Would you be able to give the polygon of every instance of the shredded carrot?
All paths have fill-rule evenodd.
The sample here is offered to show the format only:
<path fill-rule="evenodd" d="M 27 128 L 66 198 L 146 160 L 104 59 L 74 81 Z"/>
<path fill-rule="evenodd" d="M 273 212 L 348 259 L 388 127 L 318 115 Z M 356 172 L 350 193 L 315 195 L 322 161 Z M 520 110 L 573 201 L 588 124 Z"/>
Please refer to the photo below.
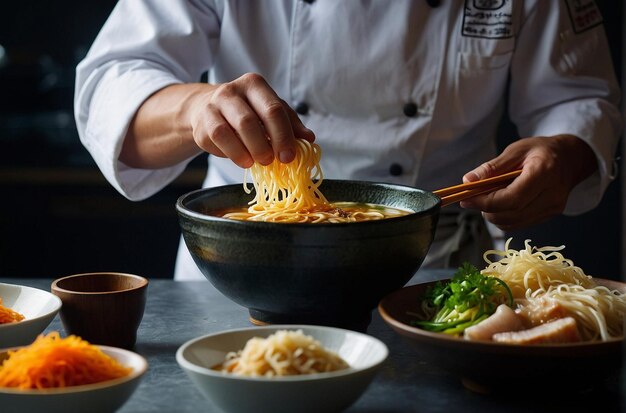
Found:
<path fill-rule="evenodd" d="M 41 335 L 29 346 L 7 352 L 8 356 L 0 367 L 0 387 L 8 387 L 24 389 L 39 389 L 64 387 L 90 384 L 127 376 L 132 370 L 106 354 L 98 347 L 93 345 L 79 337 L 71 335 L 66 338 L 61 338 L 58 332 L 52 332 L 47 335 Z"/>
<path fill-rule="evenodd" d="M 4 324 L 9 323 L 18 322 L 24 319 L 24 315 L 9 308 L 4 306 L 2 303 L 2 299 L 0 297 L 0 324 Z"/>

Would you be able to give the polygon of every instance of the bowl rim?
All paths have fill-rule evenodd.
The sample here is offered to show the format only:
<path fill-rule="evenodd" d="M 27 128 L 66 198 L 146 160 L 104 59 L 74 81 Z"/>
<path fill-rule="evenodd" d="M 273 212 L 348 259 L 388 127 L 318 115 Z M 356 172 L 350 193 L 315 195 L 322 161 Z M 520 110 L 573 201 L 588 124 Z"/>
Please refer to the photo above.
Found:
<path fill-rule="evenodd" d="M 263 383 L 274 382 L 297 382 L 329 380 L 375 370 L 387 360 L 389 353 L 387 345 L 379 339 L 368 334 L 342 328 L 303 324 L 274 324 L 274 325 L 239 328 L 225 330 L 200 336 L 189 340 L 180 346 L 176 353 L 176 359 L 180 367 L 202 375 L 220 379 Z M 305 329 L 347 334 L 351 334 L 372 342 L 382 350 L 378 356 L 365 366 L 357 368 L 350 366 L 348 368 L 331 372 L 287 376 L 261 377 L 241 376 L 218 371 L 192 363 L 184 357 L 184 352 L 190 347 L 198 342 L 221 336 L 242 332 L 262 331 L 297 330 Z M 304 333 L 311 335 L 315 333 Z"/>
<path fill-rule="evenodd" d="M 498 349 L 505 352 L 516 352 L 521 348 L 526 349 L 531 352 L 549 353 L 559 349 L 586 349 L 606 347 L 611 347 L 626 342 L 626 335 L 620 338 L 618 337 L 603 341 L 589 341 L 570 343 L 530 344 L 521 345 L 511 344 L 482 340 L 465 340 L 461 338 L 441 333 L 428 331 L 405 323 L 392 316 L 386 309 L 386 303 L 394 300 L 396 296 L 410 290 L 417 290 L 425 287 L 438 281 L 447 282 L 452 278 L 446 278 L 444 279 L 424 282 L 404 287 L 390 293 L 381 299 L 377 307 L 379 313 L 385 322 L 398 332 L 413 339 L 419 338 L 420 341 L 427 341 L 450 345 L 458 345 L 462 343 L 463 347 L 469 348 L 485 348 Z M 594 277 L 595 281 L 614 283 L 622 284 L 626 289 L 626 283 Z"/>
<path fill-rule="evenodd" d="M 41 396 L 80 393 L 94 391 L 117 386 L 136 380 L 145 374 L 148 369 L 148 363 L 145 357 L 136 352 L 116 347 L 101 345 L 95 345 L 108 355 L 123 354 L 135 361 L 139 366 L 126 376 L 97 383 L 59 388 L 37 389 L 21 389 L 5 387 L 0 387 L 0 395 L 5 394 L 31 396 Z M 22 348 L 27 346 L 21 346 L 0 350 L 0 353 L 5 353 L 10 350 Z"/>
<path fill-rule="evenodd" d="M 16 284 L 0 283 L 0 288 L 4 287 L 13 288 L 29 291 L 35 291 L 39 293 L 43 293 L 53 300 L 54 305 L 51 310 L 33 317 L 27 318 L 18 322 L 0 324 L 0 332 L 4 329 L 17 328 L 17 326 L 24 326 L 38 322 L 47 317 L 56 315 L 62 307 L 62 302 L 59 297 L 48 291 L 34 287 Z"/>
<path fill-rule="evenodd" d="M 145 288 L 149 285 L 149 281 L 147 278 L 134 274 L 111 271 L 101 271 L 99 272 L 92 272 L 68 275 L 53 280 L 51 284 L 51 289 L 52 293 L 58 292 L 66 294 L 79 295 L 95 295 L 118 294 L 127 293 Z M 133 287 L 120 290 L 96 291 L 82 291 L 66 289 L 58 286 L 58 283 L 69 279 L 88 276 L 93 276 L 114 275 L 128 277 L 137 279 L 141 284 Z"/>
<path fill-rule="evenodd" d="M 315 224 L 307 223 L 277 222 L 251 221 L 237 220 L 199 213 L 188 208 L 185 204 L 190 199 L 194 199 L 204 193 L 221 189 L 228 189 L 236 187 L 241 187 L 243 191 L 243 183 L 230 184 L 212 187 L 201 188 L 185 193 L 178 198 L 175 205 L 178 214 L 201 221 L 210 222 L 217 222 L 228 223 L 232 225 L 241 225 L 265 227 L 276 227 L 278 223 L 281 226 L 293 228 L 298 227 L 320 228 L 331 227 L 352 226 L 379 225 L 383 222 L 387 222 L 391 220 L 395 222 L 413 219 L 420 216 L 435 213 L 441 208 L 441 199 L 430 191 L 407 185 L 384 182 L 351 180 L 324 179 L 324 182 L 347 184 L 365 184 L 377 187 L 384 187 L 402 190 L 406 192 L 417 192 L 425 194 L 430 197 L 435 201 L 433 205 L 420 211 L 413 211 L 401 216 L 380 220 L 376 220 L 353 222 L 346 222 L 334 223 L 324 222 Z"/>

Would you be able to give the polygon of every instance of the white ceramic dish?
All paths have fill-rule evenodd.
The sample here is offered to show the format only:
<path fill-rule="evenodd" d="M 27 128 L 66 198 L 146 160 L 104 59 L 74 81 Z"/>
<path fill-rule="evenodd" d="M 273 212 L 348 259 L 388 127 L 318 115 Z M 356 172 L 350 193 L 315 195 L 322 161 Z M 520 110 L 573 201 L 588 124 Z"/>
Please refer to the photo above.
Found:
<path fill-rule="evenodd" d="M 213 403 L 226 412 L 233 413 L 253 412 L 258 413 L 305 412 L 338 412 L 345 409 L 356 401 L 363 393 L 388 355 L 388 350 L 385 344 L 377 339 L 368 335 L 338 328 L 304 325 L 273 325 L 232 330 L 204 336 L 188 341 L 179 348 L 176 355 L 177 361 L 200 391 Z M 242 377 L 209 369 L 223 362 L 227 352 L 240 350 L 251 337 L 266 337 L 279 330 L 298 330 L 318 340 L 325 349 L 337 352 L 351 367 L 347 369 L 328 373 L 268 378 Z"/>
<path fill-rule="evenodd" d="M 0 348 L 5 348 L 21 346 L 30 344 L 34 341 L 38 334 L 42 333 L 54 318 L 60 309 L 62 304 L 60 299 L 51 293 L 40 289 L 24 286 L 12 284 L 0 283 L 0 298 L 2 298 L 3 305 L 24 315 L 25 319 L 17 323 L 0 324 Z"/>
<path fill-rule="evenodd" d="M 130 375 L 122 378 L 94 384 L 53 389 L 39 390 L 23 390 L 0 387 L 0 404 L 2 413 L 35 413 L 39 412 L 52 413 L 82 413 L 113 412 L 120 408 L 130 397 L 140 383 L 141 378 L 148 368 L 147 360 L 140 355 L 130 351 L 115 347 L 99 346 L 105 353 L 117 359 L 120 363 L 133 369 Z M 0 361 L 6 357 L 6 351 L 0 354 Z"/>

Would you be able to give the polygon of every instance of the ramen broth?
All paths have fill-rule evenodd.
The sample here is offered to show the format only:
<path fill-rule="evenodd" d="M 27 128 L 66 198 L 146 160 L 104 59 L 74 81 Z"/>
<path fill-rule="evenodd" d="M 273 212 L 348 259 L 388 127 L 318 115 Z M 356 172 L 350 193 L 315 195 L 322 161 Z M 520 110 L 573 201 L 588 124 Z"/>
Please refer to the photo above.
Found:
<path fill-rule="evenodd" d="M 414 212 L 412 211 L 377 204 L 350 202 L 334 202 L 334 203 L 318 205 L 313 208 L 301 210 L 298 213 L 301 219 L 296 222 L 309 223 L 326 223 L 357 222 L 377 220 L 404 216 Z M 249 212 L 249 207 L 240 207 L 214 211 L 210 215 L 238 220 L 281 222 L 276 220 L 263 219 L 263 217 Z"/>

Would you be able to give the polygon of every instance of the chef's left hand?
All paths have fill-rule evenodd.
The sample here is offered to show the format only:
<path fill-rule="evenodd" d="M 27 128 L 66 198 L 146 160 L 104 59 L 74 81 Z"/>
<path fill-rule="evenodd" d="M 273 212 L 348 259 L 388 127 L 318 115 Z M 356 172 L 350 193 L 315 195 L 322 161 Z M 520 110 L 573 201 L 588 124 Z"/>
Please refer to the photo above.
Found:
<path fill-rule="evenodd" d="M 476 196 L 460 203 L 460 207 L 480 210 L 485 218 L 503 230 L 513 230 L 537 224 L 563 212 L 570 192 L 576 185 L 589 176 L 597 169 L 597 161 L 594 153 L 587 143 L 573 135 L 557 135 L 548 137 L 533 137 L 521 139 L 511 144 L 498 156 L 464 175 L 463 182 L 469 182 L 491 177 L 518 169 L 524 169 L 514 181 L 504 188 L 488 194 Z"/>

